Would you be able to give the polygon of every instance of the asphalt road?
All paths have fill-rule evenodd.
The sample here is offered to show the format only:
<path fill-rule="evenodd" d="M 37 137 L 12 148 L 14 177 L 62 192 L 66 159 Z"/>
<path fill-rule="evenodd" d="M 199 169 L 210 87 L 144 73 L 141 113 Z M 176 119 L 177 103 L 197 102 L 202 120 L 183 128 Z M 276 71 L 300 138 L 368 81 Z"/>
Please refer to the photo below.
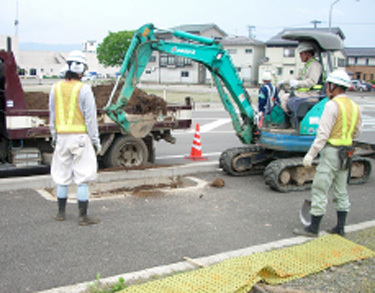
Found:
<path fill-rule="evenodd" d="M 181 189 L 167 193 L 156 193 L 150 196 L 134 196 L 90 202 L 89 214 L 101 218 L 101 223 L 95 226 L 81 227 L 77 224 L 78 209 L 76 204 L 68 204 L 66 222 L 56 222 L 51 218 L 56 211 L 56 203 L 45 199 L 36 191 L 28 189 L 0 193 L 0 292 L 34 292 L 82 282 L 91 282 L 99 272 L 102 278 L 182 261 L 184 257 L 197 258 L 234 250 L 287 238 L 293 237 L 292 230 L 299 226 L 298 212 L 303 200 L 310 197 L 309 191 L 282 194 L 271 190 L 264 183 L 263 176 L 239 177 L 230 177 L 219 171 L 194 176 L 209 183 L 219 177 L 225 180 L 225 188 L 206 187 L 188 191 Z M 352 205 L 347 224 L 356 224 L 374 219 L 375 198 L 373 192 L 375 177 L 374 172 L 366 185 L 349 187 Z M 364 107 L 365 125 L 363 136 L 373 142 L 373 123 L 375 109 L 369 97 L 359 98 Z M 230 141 L 223 134 L 230 129 L 226 124 L 220 126 L 228 129 L 217 131 L 218 137 L 209 142 L 209 134 L 204 136 L 203 148 L 215 145 L 223 149 Z M 327 213 L 322 222 L 321 229 L 329 228 L 335 224 L 336 218 L 331 201 Z M 192 141 L 192 132 L 186 134 L 190 146 Z"/>

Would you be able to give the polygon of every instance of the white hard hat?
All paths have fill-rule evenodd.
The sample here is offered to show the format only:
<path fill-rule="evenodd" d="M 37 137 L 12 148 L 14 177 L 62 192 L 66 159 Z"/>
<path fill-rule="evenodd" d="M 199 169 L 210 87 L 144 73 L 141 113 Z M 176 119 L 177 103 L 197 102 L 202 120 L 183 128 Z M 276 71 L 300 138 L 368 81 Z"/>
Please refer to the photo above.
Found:
<path fill-rule="evenodd" d="M 262 80 L 264 81 L 268 81 L 272 80 L 272 77 L 271 72 L 267 71 L 264 71 L 263 73 Z"/>
<path fill-rule="evenodd" d="M 347 88 L 349 88 L 351 84 L 351 80 L 349 76 L 346 71 L 342 70 L 336 70 L 331 73 L 328 76 L 326 80 L 326 82 L 327 82 L 341 86 Z"/>
<path fill-rule="evenodd" d="M 84 53 L 80 51 L 72 51 L 66 60 L 69 67 L 70 72 L 71 71 L 79 74 L 80 72 L 82 75 L 87 68 L 87 59 Z"/>
<path fill-rule="evenodd" d="M 299 44 L 297 48 L 299 53 L 305 52 L 307 51 L 311 51 L 315 52 L 315 48 L 313 44 L 308 42 L 303 42 L 299 43 Z"/>

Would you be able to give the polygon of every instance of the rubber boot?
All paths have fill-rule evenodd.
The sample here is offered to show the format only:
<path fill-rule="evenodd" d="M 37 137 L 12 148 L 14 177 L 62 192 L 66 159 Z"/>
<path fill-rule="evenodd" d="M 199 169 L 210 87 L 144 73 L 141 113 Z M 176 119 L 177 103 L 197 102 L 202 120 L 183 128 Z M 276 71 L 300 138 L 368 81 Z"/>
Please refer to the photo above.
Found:
<path fill-rule="evenodd" d="M 87 214 L 88 205 L 88 201 L 78 201 L 79 213 L 79 224 L 80 226 L 84 226 L 98 224 L 100 221 L 100 219 L 94 218 L 89 217 Z"/>
<path fill-rule="evenodd" d="M 53 216 L 54 219 L 58 221 L 64 221 L 65 219 L 65 213 L 67 198 L 58 198 L 58 211 L 57 215 Z"/>
<path fill-rule="evenodd" d="M 311 218 L 311 224 L 303 229 L 303 230 L 296 229 L 292 232 L 296 235 L 310 237 L 318 237 L 319 233 L 319 228 L 321 220 L 323 216 L 316 216 L 312 215 Z"/>
<path fill-rule="evenodd" d="M 346 222 L 347 212 L 345 211 L 337 211 L 337 225 L 333 228 L 329 230 L 327 230 L 328 233 L 333 234 L 337 234 L 341 236 L 342 236 L 345 234 L 344 227 Z"/>

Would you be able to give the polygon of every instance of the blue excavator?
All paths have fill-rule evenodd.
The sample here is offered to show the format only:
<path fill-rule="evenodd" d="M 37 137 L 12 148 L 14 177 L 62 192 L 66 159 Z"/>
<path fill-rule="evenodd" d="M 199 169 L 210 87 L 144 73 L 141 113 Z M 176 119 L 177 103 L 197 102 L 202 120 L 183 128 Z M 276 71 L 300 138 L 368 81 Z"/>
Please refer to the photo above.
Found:
<path fill-rule="evenodd" d="M 223 47 L 219 40 L 207 38 L 176 30 L 157 30 L 153 24 L 146 24 L 135 31 L 121 67 L 119 76 L 105 110 L 108 116 L 122 128 L 127 133 L 135 133 L 138 137 L 147 135 L 157 117 L 135 117 L 126 113 L 125 107 L 129 100 L 154 51 L 190 59 L 204 65 L 211 74 L 225 110 L 229 113 L 236 135 L 245 146 L 224 150 L 219 159 L 220 167 L 227 173 L 234 176 L 242 176 L 254 174 L 264 174 L 266 184 L 272 188 L 281 192 L 310 189 L 318 159 L 314 161 L 313 168 L 303 168 L 302 159 L 312 143 L 315 137 L 321 114 L 328 99 L 324 93 L 318 96 L 298 99 L 293 105 L 291 120 L 292 127 L 285 129 L 280 129 L 277 124 L 270 121 L 261 127 L 256 124 L 250 97 L 233 63 L 230 55 Z M 334 34 L 315 31 L 294 31 L 284 33 L 283 38 L 291 40 L 312 42 L 318 50 L 317 57 L 323 66 L 326 76 L 332 70 L 331 56 L 332 52 L 343 49 L 343 44 L 340 38 Z M 353 158 L 349 181 L 352 184 L 361 184 L 367 182 L 372 170 L 371 160 L 367 157 L 375 158 L 375 145 L 362 142 L 355 142 L 355 154 Z M 162 33 L 169 33 L 180 41 L 176 42 L 165 40 L 158 37 Z M 113 102 L 114 94 L 122 79 L 125 79 L 122 88 L 117 100 Z"/>

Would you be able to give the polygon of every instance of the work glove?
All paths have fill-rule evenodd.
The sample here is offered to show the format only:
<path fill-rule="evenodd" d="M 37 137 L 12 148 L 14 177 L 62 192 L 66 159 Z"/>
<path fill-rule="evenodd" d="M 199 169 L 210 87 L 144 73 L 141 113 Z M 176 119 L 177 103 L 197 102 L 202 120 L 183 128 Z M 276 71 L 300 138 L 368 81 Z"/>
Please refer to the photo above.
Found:
<path fill-rule="evenodd" d="M 94 144 L 94 147 L 96 155 L 100 155 L 102 148 L 100 143 L 96 143 L 98 144 Z"/>
<path fill-rule="evenodd" d="M 51 145 L 53 149 L 56 147 L 56 140 L 54 139 L 51 140 Z"/>
<path fill-rule="evenodd" d="M 263 115 L 263 112 L 259 112 L 255 117 L 255 121 L 256 125 L 260 126 L 258 125 L 261 123 Z"/>
<path fill-rule="evenodd" d="M 298 86 L 298 80 L 294 79 L 293 79 L 289 81 L 289 84 L 291 88 L 293 88 L 297 86 Z"/>
<path fill-rule="evenodd" d="M 302 163 L 305 168 L 311 167 L 312 165 L 313 157 L 307 154 L 306 154 L 303 159 Z"/>

